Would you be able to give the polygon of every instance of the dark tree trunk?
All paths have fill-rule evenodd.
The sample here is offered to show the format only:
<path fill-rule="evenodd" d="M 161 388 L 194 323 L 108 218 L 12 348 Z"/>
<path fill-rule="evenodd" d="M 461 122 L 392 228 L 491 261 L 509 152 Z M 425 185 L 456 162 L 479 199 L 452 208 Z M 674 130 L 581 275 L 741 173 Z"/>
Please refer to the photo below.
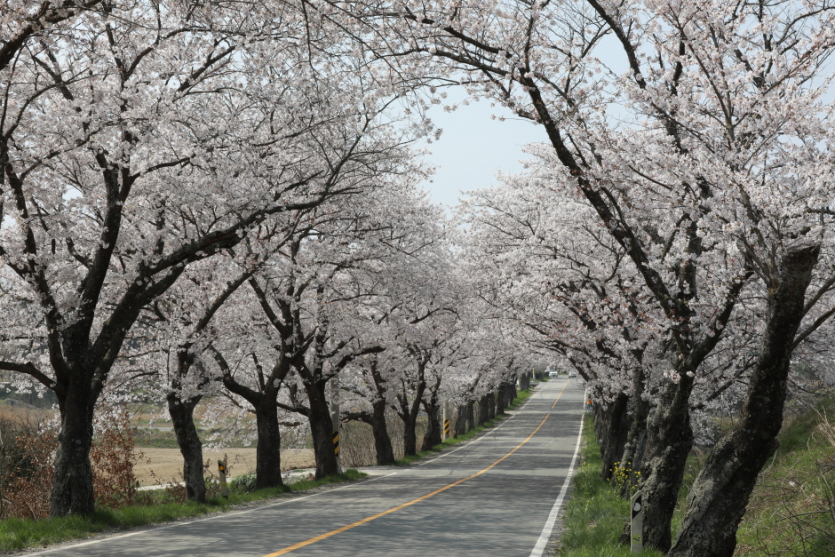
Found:
<path fill-rule="evenodd" d="M 371 420 L 371 424 L 375 443 L 377 465 L 384 465 L 393 464 L 395 460 L 391 439 L 388 432 L 386 420 L 386 404 L 384 399 L 379 399 L 373 403 L 373 412 Z"/>
<path fill-rule="evenodd" d="M 506 384 L 504 382 L 500 384 L 497 395 L 496 404 L 496 414 L 504 414 L 505 411 L 508 405 L 507 397 L 508 393 Z"/>
<path fill-rule="evenodd" d="M 690 423 L 689 398 L 693 383 L 693 379 L 682 373 L 678 383 L 668 382 L 662 390 L 656 409 L 650 416 L 643 468 L 641 472 L 643 481 L 640 486 L 644 504 L 644 545 L 666 553 L 671 546 L 671 520 L 684 474 L 687 457 L 693 445 L 693 435 Z"/>
<path fill-rule="evenodd" d="M 268 376 L 263 375 L 263 367 L 253 354 L 254 363 L 258 374 L 258 390 L 252 389 L 236 381 L 232 376 L 230 367 L 220 352 L 213 349 L 213 355 L 223 372 L 223 382 L 226 388 L 244 398 L 251 405 L 256 417 L 257 438 L 256 461 L 256 488 L 262 488 L 282 486 L 280 463 L 280 431 L 278 421 L 278 394 L 281 382 L 286 376 L 290 368 L 286 361 L 280 359 L 273 367 L 272 373 Z M 307 417 L 314 416 L 313 403 Z M 313 436 L 315 450 L 316 444 L 316 432 Z M 314 432 L 313 419 L 311 419 L 311 428 Z"/>
<path fill-rule="evenodd" d="M 260 404 L 255 409 L 258 441 L 256 451 L 256 489 L 282 486 L 280 454 L 281 441 L 275 393 L 265 393 Z"/>
<path fill-rule="evenodd" d="M 496 416 L 496 410 L 495 393 L 491 391 L 487 395 L 487 420 L 494 419 Z"/>
<path fill-rule="evenodd" d="M 386 418 L 387 406 L 385 400 L 386 384 L 379 370 L 376 355 L 372 360 L 369 370 L 370 375 L 373 380 L 377 395 L 376 399 L 372 404 L 372 412 L 370 421 L 375 441 L 376 457 L 376 461 L 378 465 L 394 464 L 395 460 L 394 452 Z"/>
<path fill-rule="evenodd" d="M 736 546 L 736 532 L 759 473 L 778 447 L 777 435 L 781 429 L 789 369 L 795 336 L 804 314 L 804 297 L 820 252 L 820 245 L 806 245 L 790 249 L 781 262 L 777 275 L 768 286 L 768 311 L 765 330 L 756 366 L 752 373 L 744 406 L 738 423 L 722 437 L 710 453 L 688 496 L 685 516 L 674 545 L 668 556 L 673 557 L 732 557 Z"/>
<path fill-rule="evenodd" d="M 474 414 L 474 407 L 475 403 L 472 399 L 466 403 L 466 422 L 465 431 L 469 431 L 474 429 L 475 425 Z"/>
<path fill-rule="evenodd" d="M 457 413 L 455 425 L 455 438 L 467 432 L 467 405 L 459 405 L 457 408 Z"/>
<path fill-rule="evenodd" d="M 642 468 L 647 436 L 646 424 L 644 421 L 644 428 L 638 430 L 637 437 L 633 446 L 625 448 L 625 454 L 624 459 L 628 456 L 632 459 L 627 461 L 629 469 L 627 481 L 623 485 L 621 489 L 621 497 L 624 499 L 630 499 L 634 492 L 636 491 L 641 479 L 639 473 Z M 627 456 L 627 451 L 630 451 Z"/>
<path fill-rule="evenodd" d="M 61 429 L 58 439 L 58 449 L 55 457 L 54 478 L 50 501 L 50 516 L 57 517 L 71 514 L 88 515 L 93 513 L 95 504 L 92 468 L 90 458 L 93 434 L 93 410 L 96 398 L 87 385 L 71 383 L 69 392 L 60 405 Z M 75 378 L 77 383 L 85 383 Z"/>
<path fill-rule="evenodd" d="M 187 500 L 202 503 L 206 502 L 205 482 L 203 472 L 203 462 L 202 443 L 195 427 L 193 412 L 201 397 L 195 397 L 185 400 L 181 400 L 176 392 L 170 392 L 167 396 L 167 404 L 179 448 L 184 460 L 183 471 Z"/>
<path fill-rule="evenodd" d="M 423 397 L 427 387 L 425 379 L 425 370 L 426 362 L 422 360 L 418 362 L 417 376 L 417 380 L 414 385 L 414 396 L 410 402 L 407 396 L 407 390 L 404 383 L 404 389 L 398 396 L 398 403 L 399 407 L 398 414 L 403 422 L 404 428 L 404 456 L 414 456 L 417 452 L 416 429 L 417 423 L 417 419 Z"/>
<path fill-rule="evenodd" d="M 305 385 L 309 403 L 309 411 L 308 415 L 314 447 L 314 455 L 316 463 L 316 478 L 320 479 L 325 477 L 338 474 L 338 464 L 334 450 L 333 437 L 333 424 L 325 395 L 325 381 L 320 381 Z"/>
<path fill-rule="evenodd" d="M 412 456 L 417 453 L 416 430 L 416 419 L 414 419 L 410 416 L 406 416 L 405 419 L 401 414 L 401 419 L 403 419 L 404 425 L 404 456 Z"/>
<path fill-rule="evenodd" d="M 599 445 L 602 459 L 602 466 L 600 475 L 602 480 L 607 481 L 613 477 L 615 464 L 620 463 L 629 429 L 628 413 L 629 397 L 621 391 L 615 399 L 604 408 L 602 403 L 595 406 L 595 427 L 597 440 Z"/>
<path fill-rule="evenodd" d="M 486 394 L 479 399 L 478 407 L 478 411 L 477 426 L 483 426 L 488 418 L 488 398 Z"/>
<path fill-rule="evenodd" d="M 187 500 L 202 503 L 206 503 L 206 494 L 203 463 L 202 443 L 197 432 L 194 420 L 194 409 L 201 400 L 203 395 L 199 395 L 183 398 L 182 384 L 192 368 L 201 373 L 197 384 L 202 387 L 209 383 L 209 378 L 204 372 L 203 364 L 196 360 L 194 354 L 190 352 L 192 342 L 185 342 L 178 349 L 176 353 L 177 370 L 171 377 L 170 389 L 167 395 L 167 403 L 178 445 L 184 461 L 183 472 Z M 215 314 L 225 302 L 249 277 L 249 273 L 245 273 L 227 285 L 226 289 L 215 299 L 195 325 L 193 333 L 196 337 L 206 328 Z"/>
<path fill-rule="evenodd" d="M 424 408 L 426 411 L 428 420 L 426 432 L 423 439 L 421 451 L 426 451 L 439 444 L 442 442 L 440 415 L 439 417 L 440 407 L 436 405 L 424 403 Z"/>
<path fill-rule="evenodd" d="M 650 408 L 649 402 L 644 399 L 645 379 L 645 374 L 642 366 L 636 366 L 632 375 L 632 392 L 630 398 L 631 411 L 629 417 L 629 429 L 621 460 L 622 465 L 630 471 L 627 480 L 622 487 L 621 494 L 623 498 L 629 498 L 632 492 L 632 488 L 638 484 L 638 477 L 635 472 L 641 469 L 646 438 L 647 420 Z"/>

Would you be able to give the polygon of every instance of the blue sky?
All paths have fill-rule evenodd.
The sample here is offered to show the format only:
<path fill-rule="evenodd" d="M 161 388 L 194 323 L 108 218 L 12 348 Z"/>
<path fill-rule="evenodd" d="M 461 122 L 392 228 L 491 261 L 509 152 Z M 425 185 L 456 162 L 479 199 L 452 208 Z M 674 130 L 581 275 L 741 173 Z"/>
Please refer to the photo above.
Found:
<path fill-rule="evenodd" d="M 436 126 L 443 129 L 441 138 L 426 147 L 433 153 L 425 159 L 437 168 L 433 181 L 422 184 L 436 203 L 442 203 L 450 207 L 455 205 L 461 192 L 490 186 L 495 180 L 496 171 L 513 172 L 521 171 L 520 160 L 528 157 L 521 150 L 525 144 L 547 140 L 544 130 L 539 126 L 513 117 L 509 110 L 499 106 L 491 107 L 489 101 L 482 101 L 466 106 L 460 105 L 454 112 L 445 112 L 441 106 L 434 106 L 428 114 Z M 448 91 L 450 99 L 457 102 L 464 99 L 463 91 L 453 89 Z M 498 117 L 503 115 L 507 120 L 499 122 Z M 490 118 L 491 114 L 497 115 L 496 121 Z"/>

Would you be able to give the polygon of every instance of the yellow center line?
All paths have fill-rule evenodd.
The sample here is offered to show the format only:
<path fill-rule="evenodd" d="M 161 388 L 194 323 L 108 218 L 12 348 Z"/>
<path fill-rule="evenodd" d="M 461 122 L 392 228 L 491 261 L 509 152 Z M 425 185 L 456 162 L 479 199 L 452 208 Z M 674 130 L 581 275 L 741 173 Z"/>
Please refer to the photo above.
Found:
<path fill-rule="evenodd" d="M 551 407 L 553 409 L 556 405 L 563 393 L 567 386 L 569 382 L 567 380 Z"/>
<path fill-rule="evenodd" d="M 430 498 L 462 483 L 479 476 L 485 473 L 493 468 L 513 454 L 529 441 L 541 428 L 551 415 L 547 414 L 533 432 L 523 441 L 511 451 L 486 468 L 472 475 L 454 482 L 448 485 L 423 496 L 403 504 L 342 527 L 287 547 L 276 552 L 265 555 L 262 557 L 276 557 L 281 556 L 357 527 L 382 517 Z M 565 385 L 554 402 L 553 409 L 565 389 Z"/>

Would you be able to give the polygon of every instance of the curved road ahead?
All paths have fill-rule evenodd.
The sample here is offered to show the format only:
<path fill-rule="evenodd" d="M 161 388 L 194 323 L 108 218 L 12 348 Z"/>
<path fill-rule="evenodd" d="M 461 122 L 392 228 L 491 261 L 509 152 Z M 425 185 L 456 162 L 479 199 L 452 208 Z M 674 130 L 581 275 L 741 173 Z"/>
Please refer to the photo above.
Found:
<path fill-rule="evenodd" d="M 275 557 L 289 554 L 295 557 L 354 556 L 372 557 L 473 556 L 540 556 L 556 512 L 555 503 L 560 496 L 576 450 L 583 408 L 583 388 L 574 380 L 559 378 L 540 384 L 528 402 L 507 421 L 479 439 L 412 468 L 377 469 L 372 479 L 248 510 L 154 528 L 35 553 L 55 557 L 170 556 Z"/>

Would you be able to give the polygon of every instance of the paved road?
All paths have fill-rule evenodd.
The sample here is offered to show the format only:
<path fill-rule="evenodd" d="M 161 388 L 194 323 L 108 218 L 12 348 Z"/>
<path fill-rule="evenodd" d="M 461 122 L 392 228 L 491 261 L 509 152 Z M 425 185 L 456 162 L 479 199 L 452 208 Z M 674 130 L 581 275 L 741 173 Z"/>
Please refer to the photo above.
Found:
<path fill-rule="evenodd" d="M 330 556 L 396 557 L 443 556 L 530 556 L 538 543 L 553 512 L 575 452 L 583 407 L 583 388 L 574 380 L 561 378 L 541 383 L 527 404 L 499 427 L 476 441 L 410 469 L 377 470 L 378 476 L 362 482 L 245 511 L 225 514 L 37 553 L 53 557 L 170 556 L 276 557 L 287 554 L 297 557 Z"/>

